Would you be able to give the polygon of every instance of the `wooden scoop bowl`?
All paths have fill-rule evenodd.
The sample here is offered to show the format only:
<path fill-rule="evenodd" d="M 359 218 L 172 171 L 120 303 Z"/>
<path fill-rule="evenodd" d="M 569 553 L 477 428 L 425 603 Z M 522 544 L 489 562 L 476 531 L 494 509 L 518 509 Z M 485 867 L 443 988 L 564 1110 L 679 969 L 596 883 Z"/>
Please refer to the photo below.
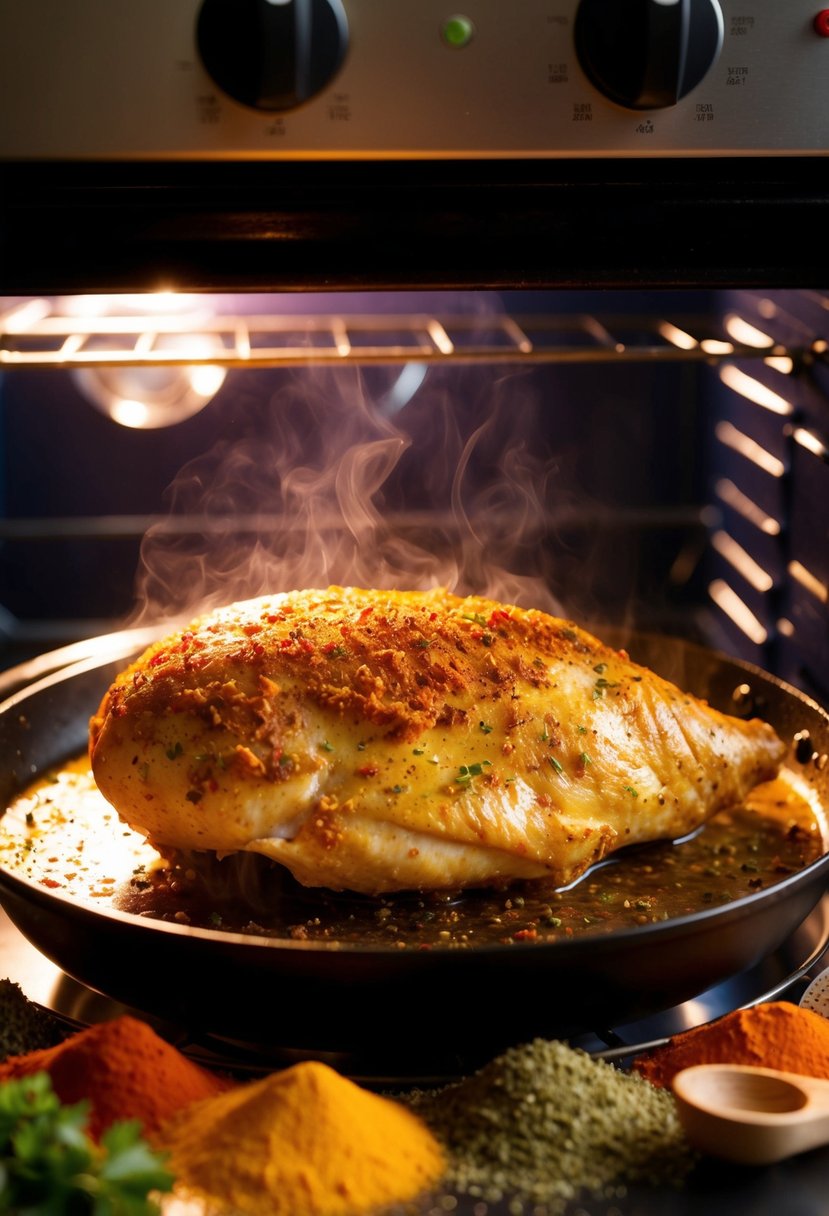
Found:
<path fill-rule="evenodd" d="M 680 1120 L 690 1142 L 701 1151 L 723 1159 L 745 1164 L 765 1164 L 774 1162 L 829 1142 L 829 1081 L 766 1068 L 725 1064 L 704 1064 L 684 1069 L 675 1076 L 673 1084 Z"/>

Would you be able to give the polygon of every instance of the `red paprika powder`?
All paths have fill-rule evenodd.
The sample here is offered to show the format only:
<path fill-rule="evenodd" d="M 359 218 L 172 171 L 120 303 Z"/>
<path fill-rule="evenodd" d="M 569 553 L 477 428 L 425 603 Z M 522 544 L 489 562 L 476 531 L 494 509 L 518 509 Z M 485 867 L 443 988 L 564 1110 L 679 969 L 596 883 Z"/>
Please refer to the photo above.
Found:
<path fill-rule="evenodd" d="M 90 1101 L 89 1132 L 96 1140 L 113 1121 L 139 1119 L 147 1137 L 152 1140 L 162 1124 L 175 1113 L 195 1101 L 214 1096 L 232 1087 L 234 1082 L 214 1074 L 194 1063 L 154 1032 L 146 1023 L 129 1016 L 123 1016 L 81 1031 L 54 1047 L 11 1058 L 0 1065 L 0 1082 L 44 1071 L 50 1075 L 54 1091 L 64 1104 L 73 1104 L 86 1098 Z"/>

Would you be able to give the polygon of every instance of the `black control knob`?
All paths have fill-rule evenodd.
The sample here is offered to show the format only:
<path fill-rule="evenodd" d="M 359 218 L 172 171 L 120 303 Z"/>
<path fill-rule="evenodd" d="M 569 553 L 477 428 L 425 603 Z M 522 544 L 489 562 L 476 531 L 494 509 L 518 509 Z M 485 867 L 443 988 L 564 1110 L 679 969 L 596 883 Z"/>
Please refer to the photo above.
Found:
<path fill-rule="evenodd" d="M 242 103 L 266 111 L 280 111 L 294 108 L 321 90 L 336 74 L 343 60 L 348 43 L 347 19 L 341 0 L 203 0 L 198 17 L 196 35 L 198 49 L 205 67 L 220 89 Z"/>
<path fill-rule="evenodd" d="M 722 11 L 717 0 L 581 0 L 576 16 L 574 33 L 577 55 L 587 76 L 600 91 L 619 104 L 637 110 L 669 107 L 675 104 L 701 81 L 716 60 L 722 45 L 724 28 Z"/>

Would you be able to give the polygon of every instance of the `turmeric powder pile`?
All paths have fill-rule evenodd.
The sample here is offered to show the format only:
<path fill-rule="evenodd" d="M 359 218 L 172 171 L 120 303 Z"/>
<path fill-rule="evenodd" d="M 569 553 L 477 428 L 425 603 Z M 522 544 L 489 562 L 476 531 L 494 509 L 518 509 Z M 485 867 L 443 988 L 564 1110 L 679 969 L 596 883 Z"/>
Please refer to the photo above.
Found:
<path fill-rule="evenodd" d="M 444 1172 L 444 1157 L 436 1140 L 415 1114 L 393 1101 L 365 1091 L 322 1063 L 306 1062 L 189 1107 L 174 1118 L 164 1130 L 161 1143 L 170 1153 L 170 1165 L 182 1188 L 208 1202 L 251 1216 L 357 1216 L 396 1202 L 412 1199 L 438 1180 Z"/>
<path fill-rule="evenodd" d="M 673 1036 L 667 1044 L 635 1059 L 631 1067 L 656 1086 L 668 1087 L 677 1073 L 684 1068 L 707 1063 L 725 1063 L 766 1067 L 829 1080 L 829 1018 L 782 1000 L 734 1011 L 713 1022 Z"/>

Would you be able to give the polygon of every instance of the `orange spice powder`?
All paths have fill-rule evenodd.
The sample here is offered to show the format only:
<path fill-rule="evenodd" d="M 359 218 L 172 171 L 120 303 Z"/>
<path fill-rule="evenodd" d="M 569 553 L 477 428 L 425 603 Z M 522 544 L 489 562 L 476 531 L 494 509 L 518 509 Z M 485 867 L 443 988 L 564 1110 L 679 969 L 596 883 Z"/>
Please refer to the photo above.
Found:
<path fill-rule="evenodd" d="M 711 1023 L 676 1035 L 665 1045 L 635 1059 L 631 1067 L 658 1087 L 668 1087 L 676 1074 L 684 1068 L 707 1063 L 727 1063 L 767 1067 L 829 1080 L 829 1018 L 782 1000 L 734 1011 Z"/>
<path fill-rule="evenodd" d="M 87 1098 L 90 1102 L 89 1132 L 96 1140 L 112 1122 L 127 1119 L 139 1119 L 147 1137 L 153 1140 L 162 1124 L 183 1108 L 196 1101 L 215 1096 L 231 1088 L 234 1083 L 197 1065 L 160 1037 L 145 1023 L 128 1015 L 80 1031 L 55 1047 L 11 1058 L 0 1065 L 0 1082 L 44 1071 L 50 1075 L 54 1091 L 63 1103 L 72 1104 Z"/>

